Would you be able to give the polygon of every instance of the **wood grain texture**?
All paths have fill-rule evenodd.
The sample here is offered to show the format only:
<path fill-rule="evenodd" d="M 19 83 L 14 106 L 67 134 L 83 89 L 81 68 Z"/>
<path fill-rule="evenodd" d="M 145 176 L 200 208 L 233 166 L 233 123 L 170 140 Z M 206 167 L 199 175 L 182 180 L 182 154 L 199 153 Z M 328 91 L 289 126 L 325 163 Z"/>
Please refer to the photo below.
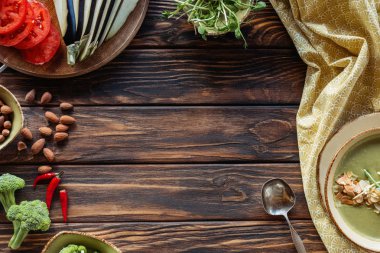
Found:
<path fill-rule="evenodd" d="M 258 107 L 244 106 L 242 107 L 76 107 L 74 112 L 77 122 L 70 134 L 69 140 L 64 144 L 52 147 L 51 143 L 46 145 L 56 151 L 56 163 L 155 163 L 242 162 L 275 161 L 298 161 L 298 154 L 295 124 L 296 107 Z M 15 142 L 1 152 L 0 163 L 36 163 L 47 162 L 41 154 L 33 157 L 30 152 L 17 154 Z M 27 120 L 26 125 L 35 132 L 35 141 L 38 137 L 37 129 L 47 124 L 44 115 L 44 109 L 37 107 L 23 109 Z M 59 115 L 60 111 L 56 108 L 49 108 Z"/>
<path fill-rule="evenodd" d="M 193 26 L 186 21 L 186 17 L 177 20 L 173 19 L 166 19 L 162 17 L 163 10 L 175 10 L 175 5 L 174 1 L 168 0 L 151 0 L 147 16 L 137 36 L 129 47 L 140 48 L 155 48 L 159 47 L 172 48 L 243 48 L 243 44 L 241 40 L 237 40 L 232 33 L 221 37 L 215 38 L 210 37 L 206 42 L 199 36 L 195 34 Z M 246 23 L 242 26 L 242 30 L 246 37 L 249 48 L 295 48 L 287 32 L 269 1 L 266 1 L 267 8 L 257 13 L 248 19 Z"/>
<path fill-rule="evenodd" d="M 118 165 L 108 166 L 102 165 L 80 166 L 56 166 L 54 171 L 65 171 L 62 187 L 68 190 L 70 199 L 69 217 L 71 222 L 98 222 L 149 221 L 234 220 L 282 220 L 268 215 L 264 212 L 261 202 L 261 186 L 275 175 L 284 179 L 290 184 L 296 194 L 297 204 L 290 214 L 291 219 L 310 219 L 303 191 L 300 172 L 298 164 L 287 164 L 207 165 L 200 165 Z M 33 191 L 31 186 L 34 178 L 37 174 L 36 166 L 25 166 L 7 167 L 1 166 L 0 174 L 10 171 L 26 180 L 26 188 L 17 193 L 17 199 L 21 200 L 38 198 L 44 200 L 46 185 L 37 186 L 37 191 Z M 58 195 L 51 214 L 54 221 L 62 222 Z"/>
<path fill-rule="evenodd" d="M 97 235 L 111 242 L 120 248 L 124 252 L 157 252 L 170 253 L 174 252 L 201 253 L 247 252 L 262 253 L 270 252 L 283 253 L 291 253 L 296 252 L 291 240 L 287 225 L 283 221 L 269 222 L 262 222 L 253 221 L 249 222 L 198 222 L 190 223 L 186 222 L 160 223 L 103 223 L 95 224 L 83 223 L 66 225 L 60 224 L 53 225 L 49 233 L 41 234 L 33 234 L 26 238 L 24 245 L 18 252 L 23 253 L 35 253 L 40 252 L 46 242 L 56 233 L 63 230 L 71 230 L 87 232 Z M 317 233 L 311 221 L 293 221 L 293 225 L 303 239 L 306 248 L 309 252 L 317 253 L 327 252 Z M 0 251 L 6 253 L 12 252 L 5 246 L 12 232 L 11 224 L 4 224 L 0 226 L 0 247 L 4 250 Z"/>
<path fill-rule="evenodd" d="M 250 49 L 244 51 L 241 41 L 235 39 L 232 34 L 203 41 L 185 20 L 165 20 L 161 15 L 163 10 L 174 9 L 173 0 L 150 0 L 148 13 L 140 31 L 128 48 L 120 56 L 96 72 L 68 80 L 46 80 L 29 77 L 8 69 L 0 75 L 0 82 L 10 89 L 23 104 L 28 124 L 36 135 L 38 127 L 45 125 L 43 114 L 46 109 L 59 113 L 57 106 L 63 100 L 77 105 L 73 114 L 79 121 L 71 132 L 69 141 L 53 149 L 57 152 L 55 171 L 65 171 L 62 187 L 68 188 L 70 203 L 69 217 L 72 224 L 63 225 L 58 201 L 54 202 L 52 212 L 53 226 L 47 234 L 30 234 L 19 253 L 38 253 L 51 236 L 63 230 L 72 230 L 93 233 L 114 243 L 125 252 L 186 252 L 190 253 L 258 252 L 296 253 L 287 226 L 281 218 L 268 216 L 261 207 L 260 190 L 263 183 L 273 177 L 281 177 L 291 184 L 297 196 L 297 203 L 290 215 L 309 252 L 326 252 L 310 218 L 303 191 L 298 159 L 295 123 L 296 107 L 301 97 L 306 70 L 280 20 L 271 6 L 256 14 L 243 28 Z M 18 200 L 39 198 L 43 200 L 46 186 L 41 184 L 34 193 L 30 188 L 38 166 L 46 162 L 40 155 L 34 158 L 29 154 L 17 154 L 14 144 L 0 155 L 0 173 L 10 172 L 27 179 L 27 188 L 17 193 Z M 39 94 L 47 90 L 53 93 L 55 100 L 45 108 L 27 105 L 23 100 L 26 93 L 36 87 Z M 0 252 L 10 253 L 6 246 L 13 230 L 0 210 Z"/>
<path fill-rule="evenodd" d="M 9 88 L 25 106 L 24 96 L 30 89 L 35 88 L 41 93 L 46 90 L 50 90 L 55 96 L 54 103 L 61 101 L 67 101 L 77 105 L 97 105 L 170 104 L 176 105 L 185 104 L 266 104 L 298 104 L 302 93 L 306 70 L 306 66 L 299 58 L 295 51 L 290 50 L 173 50 L 161 49 L 163 50 L 127 50 L 108 65 L 95 72 L 85 76 L 66 80 L 48 80 L 32 78 L 13 71 L 8 70 L 0 75 L 0 83 Z"/>

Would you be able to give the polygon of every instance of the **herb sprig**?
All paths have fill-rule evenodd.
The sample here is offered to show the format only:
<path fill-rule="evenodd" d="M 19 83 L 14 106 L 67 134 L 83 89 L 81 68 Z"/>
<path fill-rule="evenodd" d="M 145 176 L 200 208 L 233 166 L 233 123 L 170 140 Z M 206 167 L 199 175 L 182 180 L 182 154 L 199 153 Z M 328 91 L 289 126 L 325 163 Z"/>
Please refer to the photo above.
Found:
<path fill-rule="evenodd" d="M 177 4 L 176 10 L 172 11 L 164 11 L 163 14 L 165 18 L 180 18 L 186 15 L 188 22 L 193 23 L 195 28 L 195 31 L 199 33 L 204 40 L 207 40 L 207 36 L 210 35 L 210 31 L 214 31 L 216 34 L 220 34 L 230 32 L 234 32 L 236 39 L 243 39 L 245 47 L 248 45 L 241 30 L 241 21 L 237 12 L 247 10 L 258 11 L 263 9 L 266 7 L 266 3 L 262 1 L 252 0 L 174 0 Z"/>

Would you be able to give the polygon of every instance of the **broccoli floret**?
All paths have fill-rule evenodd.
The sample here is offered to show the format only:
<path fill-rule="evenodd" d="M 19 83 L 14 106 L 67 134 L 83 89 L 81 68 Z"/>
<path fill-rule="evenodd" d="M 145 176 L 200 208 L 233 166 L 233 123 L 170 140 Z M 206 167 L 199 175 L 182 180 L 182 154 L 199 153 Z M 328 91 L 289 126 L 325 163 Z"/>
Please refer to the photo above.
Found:
<path fill-rule="evenodd" d="M 2 204 L 6 212 L 8 212 L 8 210 L 11 206 L 16 204 L 15 202 L 15 198 L 14 194 L 16 190 L 24 188 L 25 184 L 24 180 L 16 176 L 7 173 L 0 176 L 0 201 Z"/>
<path fill-rule="evenodd" d="M 59 253 L 76 253 L 78 248 L 78 246 L 76 245 L 71 245 L 73 244 L 69 245 L 62 249 Z"/>
<path fill-rule="evenodd" d="M 85 247 L 81 245 L 80 246 L 71 244 L 62 249 L 59 253 L 87 253 L 87 251 L 86 247 Z"/>
<path fill-rule="evenodd" d="M 87 251 L 86 247 L 82 246 L 79 246 L 78 249 L 78 253 L 87 253 Z"/>
<path fill-rule="evenodd" d="M 7 219 L 14 222 L 14 233 L 8 245 L 12 249 L 18 249 L 21 245 L 23 241 L 30 231 L 47 231 L 50 227 L 51 221 L 49 217 L 49 212 L 46 203 L 39 200 L 32 201 L 24 201 L 19 204 L 21 205 L 14 205 L 9 208 L 7 215 Z"/>

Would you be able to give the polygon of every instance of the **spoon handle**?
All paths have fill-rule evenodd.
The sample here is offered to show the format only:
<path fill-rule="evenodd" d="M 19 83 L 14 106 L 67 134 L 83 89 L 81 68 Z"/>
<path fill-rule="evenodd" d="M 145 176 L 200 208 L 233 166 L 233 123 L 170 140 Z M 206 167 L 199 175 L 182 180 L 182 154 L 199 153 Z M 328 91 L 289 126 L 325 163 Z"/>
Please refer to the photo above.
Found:
<path fill-rule="evenodd" d="M 285 214 L 284 216 L 289 226 L 293 242 L 298 253 L 306 253 L 306 250 L 302 240 L 298 234 L 293 227 L 287 215 Z"/>
<path fill-rule="evenodd" d="M 1 65 L 0 68 L 0 73 L 4 71 L 7 67 L 5 64 L 3 65 Z"/>

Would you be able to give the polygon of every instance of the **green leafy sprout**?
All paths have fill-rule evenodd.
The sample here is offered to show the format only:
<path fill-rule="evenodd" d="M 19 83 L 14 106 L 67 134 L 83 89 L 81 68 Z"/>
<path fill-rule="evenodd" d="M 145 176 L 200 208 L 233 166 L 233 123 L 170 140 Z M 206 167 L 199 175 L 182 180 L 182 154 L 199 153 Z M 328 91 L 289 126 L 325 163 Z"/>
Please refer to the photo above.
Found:
<path fill-rule="evenodd" d="M 8 245 L 12 249 L 18 249 L 30 231 L 47 231 L 50 227 L 51 221 L 49 217 L 49 211 L 47 207 L 46 203 L 39 200 L 35 200 L 33 201 L 24 201 L 19 204 L 21 205 L 12 205 L 9 209 L 7 215 L 8 220 L 13 222 L 14 228 L 14 233 Z"/>
<path fill-rule="evenodd" d="M 5 212 L 8 212 L 8 210 L 11 206 L 16 204 L 15 199 L 15 191 L 21 189 L 25 187 L 25 181 L 22 179 L 16 176 L 7 173 L 0 176 L 0 201 L 4 208 Z"/>
<path fill-rule="evenodd" d="M 177 8 L 173 11 L 164 11 L 163 14 L 165 18 L 180 18 L 186 15 L 188 22 L 193 23 L 195 27 L 195 31 L 199 33 L 204 40 L 207 40 L 207 36 L 209 35 L 210 31 L 214 31 L 219 34 L 229 32 L 234 32 L 236 38 L 244 40 L 244 46 L 247 47 L 247 43 L 241 29 L 241 21 L 237 13 L 240 11 L 248 10 L 257 11 L 264 9 L 266 7 L 266 3 L 262 1 L 252 0 L 174 0 L 177 4 Z"/>
<path fill-rule="evenodd" d="M 364 173 L 367 177 L 371 183 L 375 184 L 377 188 L 380 188 L 380 183 L 376 181 L 373 177 L 370 172 L 365 169 L 364 170 L 363 169 Z"/>

